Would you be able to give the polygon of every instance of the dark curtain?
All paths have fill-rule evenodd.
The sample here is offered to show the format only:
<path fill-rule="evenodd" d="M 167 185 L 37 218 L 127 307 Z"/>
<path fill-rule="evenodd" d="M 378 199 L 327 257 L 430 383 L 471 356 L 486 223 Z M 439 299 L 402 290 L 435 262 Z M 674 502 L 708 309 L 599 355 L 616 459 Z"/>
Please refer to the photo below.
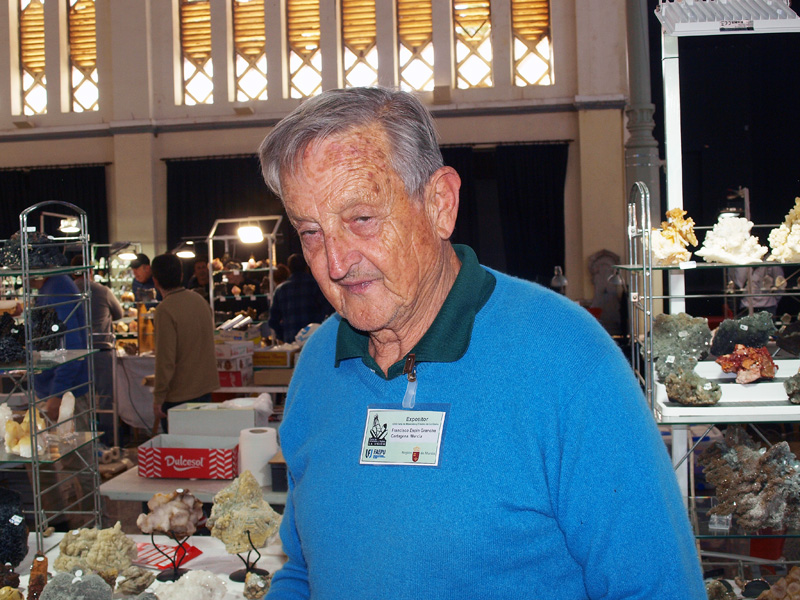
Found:
<path fill-rule="evenodd" d="M 508 274 L 527 279 L 548 286 L 557 265 L 563 266 L 565 255 L 564 194 L 568 152 L 568 143 L 498 146 L 496 150 L 496 170 L 500 216 L 502 221 Z"/>
<path fill-rule="evenodd" d="M 0 223 L 2 227 L 0 237 L 7 238 L 19 229 L 19 214 L 28 207 L 43 201 L 56 200 L 72 203 L 86 211 L 90 241 L 94 243 L 108 243 L 108 223 L 105 166 L 99 165 L 71 167 L 9 170 L 0 171 Z M 50 212 L 60 212 L 57 207 L 43 209 Z"/>
<path fill-rule="evenodd" d="M 453 243 L 466 244 L 472 247 L 477 256 L 481 257 L 478 207 L 475 189 L 473 151 L 472 147 L 443 147 L 441 150 L 445 165 L 452 167 L 457 171 L 461 179 L 461 183 L 458 215 L 455 229 L 451 238 Z"/>
<path fill-rule="evenodd" d="M 206 238 L 216 219 L 269 215 L 280 215 L 284 217 L 277 242 L 278 262 L 285 262 L 289 254 L 301 251 L 299 240 L 288 222 L 280 200 L 269 191 L 261 176 L 258 158 L 254 155 L 248 157 L 216 158 L 193 160 L 167 160 L 167 234 L 170 249 L 174 248 L 185 238 Z M 240 244 L 232 249 L 233 259 L 246 260 L 252 252 L 259 260 L 267 257 L 266 244 L 252 246 Z M 233 228 L 219 231 L 224 234 L 234 233 Z M 221 250 L 215 247 L 214 255 L 219 257 Z"/>

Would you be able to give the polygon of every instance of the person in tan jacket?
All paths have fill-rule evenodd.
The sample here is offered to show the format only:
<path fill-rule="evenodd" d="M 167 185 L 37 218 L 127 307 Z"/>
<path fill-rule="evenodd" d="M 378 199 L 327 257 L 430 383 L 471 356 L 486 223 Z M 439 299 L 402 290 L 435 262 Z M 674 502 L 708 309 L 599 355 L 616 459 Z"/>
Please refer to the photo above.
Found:
<path fill-rule="evenodd" d="M 182 267 L 178 256 L 163 253 L 152 260 L 152 271 L 156 287 L 164 297 L 155 310 L 155 377 L 153 410 L 156 423 L 160 420 L 163 431 L 167 433 L 166 409 L 188 402 L 207 402 L 211 400 L 211 392 L 219 387 L 219 382 L 214 347 L 213 317 L 209 304 L 199 295 L 181 286 Z"/>

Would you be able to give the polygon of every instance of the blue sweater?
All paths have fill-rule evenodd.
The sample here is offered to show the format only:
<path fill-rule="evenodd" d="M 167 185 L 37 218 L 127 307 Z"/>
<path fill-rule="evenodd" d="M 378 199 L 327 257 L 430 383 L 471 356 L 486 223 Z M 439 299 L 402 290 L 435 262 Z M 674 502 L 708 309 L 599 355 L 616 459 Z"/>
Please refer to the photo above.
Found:
<path fill-rule="evenodd" d="M 85 312 L 78 297 L 79 291 L 76 285 L 68 275 L 56 275 L 47 278 L 38 292 L 36 303 L 39 307 L 53 304 L 66 303 L 54 307 L 59 318 L 66 326 L 69 331 L 64 337 L 64 348 L 71 350 L 88 348 L 87 329 L 78 329 L 87 325 Z M 35 391 L 37 396 L 42 399 L 54 396 L 61 396 L 66 391 L 88 381 L 88 360 L 82 359 L 69 362 L 35 376 Z M 88 393 L 88 386 L 85 385 L 71 390 L 76 397 Z"/>
<path fill-rule="evenodd" d="M 306 343 L 291 383 L 280 437 L 289 473 L 289 495 L 280 534 L 289 561 L 274 576 L 268 599 L 463 599 L 558 598 L 562 600 L 591 598 L 706 599 L 694 542 L 665 447 L 626 359 L 589 313 L 567 299 L 541 287 L 491 271 L 498 280 L 494 292 L 477 315 L 466 355 L 454 362 L 418 364 L 417 403 L 449 403 L 439 467 L 359 465 L 368 405 L 392 403 L 399 409 L 407 383 L 405 376 L 388 380 L 369 370 L 361 359 L 344 360 L 335 368 L 333 357 L 340 317 L 329 318 Z"/>

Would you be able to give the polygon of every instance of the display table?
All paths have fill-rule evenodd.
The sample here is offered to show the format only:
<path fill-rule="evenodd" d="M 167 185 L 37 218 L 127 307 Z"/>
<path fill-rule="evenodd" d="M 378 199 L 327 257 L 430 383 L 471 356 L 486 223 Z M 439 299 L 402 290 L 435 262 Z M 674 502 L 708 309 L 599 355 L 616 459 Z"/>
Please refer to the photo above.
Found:
<path fill-rule="evenodd" d="M 115 367 L 115 392 L 119 416 L 125 423 L 134 428 L 152 431 L 153 425 L 153 396 L 152 381 L 155 370 L 155 359 L 154 355 L 132 356 L 117 356 Z M 244 395 L 265 393 L 276 394 L 288 392 L 288 382 L 284 385 L 258 385 L 242 387 L 220 387 L 212 393 L 239 394 Z"/>
<path fill-rule="evenodd" d="M 203 503 L 211 503 L 215 494 L 230 484 L 232 480 L 146 478 L 138 476 L 138 467 L 134 467 L 100 485 L 100 494 L 114 500 L 148 502 L 155 493 L 167 493 L 179 488 L 188 490 Z M 287 496 L 287 492 L 273 492 L 270 486 L 262 488 L 264 500 L 273 506 L 285 506 Z"/>
<path fill-rule="evenodd" d="M 202 554 L 182 564 L 181 568 L 209 571 L 217 575 L 225 581 L 228 592 L 224 600 L 242 599 L 244 585 L 230 580 L 228 575 L 242 568 L 243 563 L 237 556 L 228 554 L 223 543 L 218 539 L 206 536 L 192 536 L 186 542 L 201 550 Z M 273 573 L 281 567 L 286 559 L 282 551 L 279 539 L 276 534 L 270 541 L 266 548 L 258 549 L 262 556 L 257 563 L 257 567 Z M 29 540 L 29 552 L 21 564 L 14 570 L 22 576 L 20 584 L 27 597 L 27 585 L 30 568 L 35 552 L 35 540 L 32 536 Z M 50 574 L 54 572 L 52 566 L 60 552 L 58 546 L 65 533 L 56 533 L 45 540 Z M 155 535 L 156 544 L 175 544 L 171 539 L 163 535 Z M 135 542 L 151 542 L 150 535 L 128 535 Z M 156 593 L 158 588 L 169 584 L 156 581 L 147 589 Z M 122 596 L 115 594 L 115 598 Z"/>

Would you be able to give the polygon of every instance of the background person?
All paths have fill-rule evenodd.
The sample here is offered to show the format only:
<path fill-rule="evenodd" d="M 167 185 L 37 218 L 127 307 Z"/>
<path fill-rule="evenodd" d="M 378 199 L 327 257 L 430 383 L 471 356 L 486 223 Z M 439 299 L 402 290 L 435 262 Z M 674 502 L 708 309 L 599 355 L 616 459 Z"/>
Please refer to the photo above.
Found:
<path fill-rule="evenodd" d="M 113 331 L 113 321 L 123 318 L 123 309 L 119 301 L 109 288 L 93 280 L 93 270 L 76 273 L 74 279 L 78 289 L 83 289 L 84 278 L 88 278 L 91 297 L 91 326 L 93 346 L 97 352 L 93 353 L 95 398 L 97 408 L 101 410 L 112 410 L 114 401 L 113 355 L 116 339 Z M 101 441 L 108 446 L 113 446 L 114 415 L 110 413 L 97 413 L 98 431 L 102 434 Z M 82 256 L 76 255 L 70 263 L 74 266 L 83 264 Z"/>
<path fill-rule="evenodd" d="M 414 95 L 374 87 L 328 91 L 309 99 L 276 126 L 260 146 L 261 167 L 269 187 L 283 200 L 288 217 L 298 232 L 310 270 L 339 315 L 326 320 L 305 343 L 290 386 L 280 437 L 289 473 L 289 491 L 280 534 L 288 561 L 274 576 L 268 598 L 373 598 L 378 588 L 396 599 L 443 598 L 514 598 L 545 595 L 555 584 L 559 599 L 696 599 L 706 597 L 693 537 L 665 447 L 626 358 L 592 316 L 573 302 L 540 286 L 480 266 L 472 249 L 450 244 L 458 209 L 460 178 L 452 168 L 443 165 L 431 117 Z"/>
<path fill-rule="evenodd" d="M 290 275 L 286 281 L 281 284 L 275 289 L 268 323 L 278 339 L 288 343 L 294 342 L 296 334 L 304 327 L 311 323 L 320 323 L 333 312 L 333 308 L 322 293 L 316 281 L 309 272 L 305 260 L 301 254 L 292 254 L 287 261 Z"/>
<path fill-rule="evenodd" d="M 149 257 L 146 254 L 138 253 L 135 259 L 131 261 L 129 265 L 133 275 L 132 289 L 136 302 L 143 302 L 152 304 L 155 299 L 159 301 L 163 298 L 155 285 L 152 274 L 152 270 Z M 151 296 L 155 293 L 155 297 Z"/>
<path fill-rule="evenodd" d="M 194 259 L 193 266 L 193 274 L 186 284 L 187 289 L 191 290 L 199 294 L 208 301 L 209 297 L 209 279 L 208 258 L 204 256 L 199 256 Z"/>
<path fill-rule="evenodd" d="M 155 309 L 155 375 L 153 409 L 156 424 L 160 422 L 164 432 L 169 432 L 165 410 L 186 402 L 207 402 L 211 400 L 211 392 L 219 387 L 214 346 L 213 320 L 210 306 L 202 297 L 181 286 L 182 270 L 180 259 L 172 254 L 162 254 L 153 259 L 152 267 L 155 284 L 164 298 Z"/>

